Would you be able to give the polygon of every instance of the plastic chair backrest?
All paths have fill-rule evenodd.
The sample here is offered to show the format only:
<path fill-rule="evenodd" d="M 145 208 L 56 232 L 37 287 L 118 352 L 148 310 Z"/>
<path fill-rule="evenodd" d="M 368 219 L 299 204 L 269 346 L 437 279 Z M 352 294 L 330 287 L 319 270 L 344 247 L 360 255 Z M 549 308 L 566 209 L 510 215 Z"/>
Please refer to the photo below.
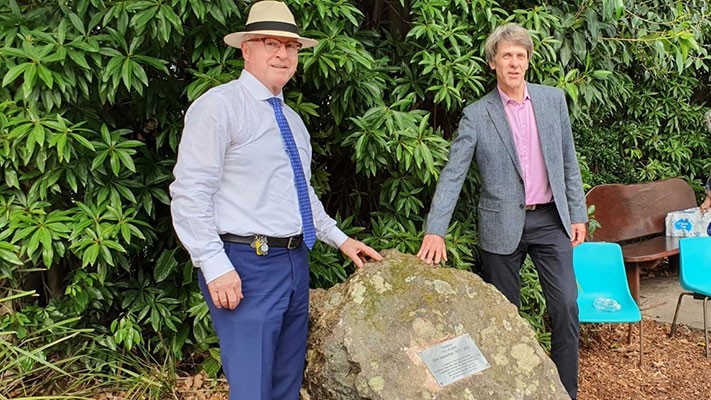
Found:
<path fill-rule="evenodd" d="M 684 289 L 708 296 L 711 296 L 711 237 L 689 237 L 680 239 L 680 281 L 681 285 Z"/>
<path fill-rule="evenodd" d="M 578 288 L 578 296 L 579 318 L 581 322 L 635 322 L 641 320 L 641 313 L 629 290 L 621 248 L 617 243 L 603 242 L 586 242 L 574 247 L 573 262 Z M 617 311 L 611 312 L 598 309 L 594 305 L 595 300 L 600 298 L 605 299 L 613 299 L 622 307 Z"/>

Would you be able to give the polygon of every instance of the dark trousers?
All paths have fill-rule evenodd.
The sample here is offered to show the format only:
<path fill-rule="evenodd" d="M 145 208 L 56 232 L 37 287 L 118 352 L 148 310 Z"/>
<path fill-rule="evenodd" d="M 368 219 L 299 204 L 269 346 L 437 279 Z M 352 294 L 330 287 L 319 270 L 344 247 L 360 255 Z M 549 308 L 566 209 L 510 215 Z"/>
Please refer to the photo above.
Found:
<path fill-rule="evenodd" d="M 298 400 L 303 377 L 308 323 L 309 283 L 308 250 L 303 244 L 296 249 L 270 248 L 267 256 L 257 256 L 254 249 L 247 244 L 225 243 L 225 250 L 241 278 L 244 298 L 235 310 L 217 309 L 212 302 L 203 277 L 199 272 L 199 283 L 210 310 L 212 322 L 219 339 L 222 364 L 230 389 L 229 400 Z"/>
<path fill-rule="evenodd" d="M 508 298 L 515 306 L 520 307 L 520 281 L 519 272 L 528 253 L 538 272 L 552 325 L 551 357 L 557 367 L 562 382 L 572 399 L 577 399 L 578 377 L 578 360 L 579 327 L 577 301 L 577 287 L 572 264 L 572 245 L 562 225 L 555 207 L 547 207 L 539 210 L 527 212 L 523 235 L 520 244 L 512 254 L 502 255 L 482 251 L 482 274 L 485 281 L 492 284 Z"/>

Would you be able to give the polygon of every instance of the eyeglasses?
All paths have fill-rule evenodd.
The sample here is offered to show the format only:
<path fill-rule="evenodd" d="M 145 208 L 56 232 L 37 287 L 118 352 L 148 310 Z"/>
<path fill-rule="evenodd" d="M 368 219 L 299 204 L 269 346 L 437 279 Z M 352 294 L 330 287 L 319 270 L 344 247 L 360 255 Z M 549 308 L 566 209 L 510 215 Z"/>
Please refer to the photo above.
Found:
<path fill-rule="evenodd" d="M 248 40 L 249 42 L 260 41 L 264 44 L 265 50 L 269 53 L 276 53 L 281 48 L 282 44 L 289 55 L 293 55 L 297 54 L 302 47 L 301 43 L 294 41 L 290 41 L 285 43 L 273 38 L 257 38 Z"/>

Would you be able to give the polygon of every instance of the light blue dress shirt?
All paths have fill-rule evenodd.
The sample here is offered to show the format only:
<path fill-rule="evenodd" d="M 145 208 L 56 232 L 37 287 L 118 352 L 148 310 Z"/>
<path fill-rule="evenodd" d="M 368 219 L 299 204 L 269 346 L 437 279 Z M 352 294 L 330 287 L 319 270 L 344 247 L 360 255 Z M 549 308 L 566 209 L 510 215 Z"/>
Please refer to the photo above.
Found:
<path fill-rule="evenodd" d="M 211 89 L 195 101 L 188 109 L 174 173 L 175 180 L 170 186 L 173 225 L 179 238 L 190 254 L 194 265 L 201 268 L 207 283 L 234 269 L 225 252 L 219 235 L 229 233 L 242 236 L 259 235 L 286 237 L 302 234 L 302 225 L 292 169 L 273 111 L 267 99 L 274 96 L 266 87 L 247 71 L 243 71 L 238 79 Z M 337 248 L 348 238 L 328 216 L 310 184 L 308 190 L 318 239 Z M 311 178 L 311 153 L 310 136 L 301 118 L 286 105 L 283 110 L 294 136 L 307 180 Z"/>

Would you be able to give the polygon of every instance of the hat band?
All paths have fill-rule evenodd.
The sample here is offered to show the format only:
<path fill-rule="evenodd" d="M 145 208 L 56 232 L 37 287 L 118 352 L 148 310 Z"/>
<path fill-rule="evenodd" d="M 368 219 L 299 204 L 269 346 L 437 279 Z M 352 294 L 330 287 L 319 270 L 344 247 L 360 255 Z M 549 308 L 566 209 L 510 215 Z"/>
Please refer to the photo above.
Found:
<path fill-rule="evenodd" d="M 245 26 L 245 30 L 249 32 L 254 31 L 270 30 L 275 31 L 281 31 L 293 33 L 299 36 L 298 27 L 292 24 L 282 22 L 272 21 L 263 21 L 259 22 L 250 23 Z"/>

